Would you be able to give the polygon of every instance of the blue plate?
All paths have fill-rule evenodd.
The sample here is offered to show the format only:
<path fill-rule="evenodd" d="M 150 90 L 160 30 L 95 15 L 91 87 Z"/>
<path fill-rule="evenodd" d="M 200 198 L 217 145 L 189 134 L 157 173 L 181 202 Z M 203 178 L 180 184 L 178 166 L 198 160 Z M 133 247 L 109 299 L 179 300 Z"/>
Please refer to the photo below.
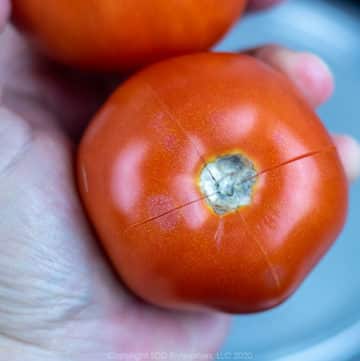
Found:
<path fill-rule="evenodd" d="M 360 360 L 360 182 L 352 186 L 350 212 L 346 228 L 338 241 L 294 296 L 278 308 L 261 314 L 241 316 L 235 318 L 231 332 L 218 359 L 227 360 L 241 360 L 245 359 L 293 361 L 350 361 Z M 248 16 L 218 45 L 217 50 L 235 50 L 248 48 L 267 43 L 280 43 L 295 49 L 312 51 L 320 55 L 329 63 L 335 74 L 337 87 L 334 97 L 319 110 L 319 114 L 331 131 L 342 133 L 351 133 L 360 140 L 360 3 L 355 1 L 291 0 L 285 4 L 265 13 Z"/>

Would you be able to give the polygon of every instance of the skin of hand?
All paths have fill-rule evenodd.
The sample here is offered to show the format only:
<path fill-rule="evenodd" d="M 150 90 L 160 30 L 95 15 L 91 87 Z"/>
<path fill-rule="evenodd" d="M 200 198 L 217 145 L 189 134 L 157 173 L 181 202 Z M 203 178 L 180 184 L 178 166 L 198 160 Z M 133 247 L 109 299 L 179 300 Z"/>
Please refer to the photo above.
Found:
<path fill-rule="evenodd" d="M 24 40 L 9 26 L 0 36 L 0 244 L 0 360 L 54 361 L 79 361 L 125 360 L 126 355 L 137 355 L 136 360 L 149 360 L 148 352 L 191 353 L 212 353 L 219 349 L 228 329 L 229 316 L 215 313 L 202 314 L 166 311 L 143 302 L 128 292 L 114 273 L 98 244 L 86 219 L 77 194 L 74 178 L 74 152 L 77 141 L 87 121 L 113 88 L 115 84 L 98 76 L 79 74 L 49 63 L 30 50 Z M 333 81 L 329 69 L 318 57 L 307 53 L 298 53 L 275 46 L 268 46 L 250 52 L 255 56 L 286 74 L 303 92 L 310 104 L 315 107 L 327 100 L 333 91 Z M 358 175 L 360 166 L 360 149 L 358 144 L 349 136 L 334 136 L 349 179 L 353 179 Z M 8 1 L 0 0 L 0 23 L 5 24 L 10 8 Z M 261 1 L 254 1 L 254 6 L 259 7 Z"/>

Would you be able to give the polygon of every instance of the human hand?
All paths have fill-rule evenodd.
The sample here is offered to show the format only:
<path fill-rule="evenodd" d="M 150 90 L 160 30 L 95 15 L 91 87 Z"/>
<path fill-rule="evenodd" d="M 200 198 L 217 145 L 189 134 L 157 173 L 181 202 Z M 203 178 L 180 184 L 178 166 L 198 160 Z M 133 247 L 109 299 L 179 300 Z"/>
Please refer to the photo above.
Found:
<path fill-rule="evenodd" d="M 1 86 L 0 125 L 0 255 L 0 359 L 33 361 L 54 360 L 84 361 L 118 359 L 125 354 L 139 354 L 154 351 L 168 352 L 205 353 L 215 352 L 225 336 L 229 320 L 228 316 L 213 313 L 205 314 L 166 311 L 144 303 L 126 290 L 113 272 L 101 250 L 84 215 L 75 187 L 73 167 L 74 147 L 87 121 L 113 88 L 113 82 L 103 78 L 76 73 L 48 63 L 30 50 L 22 39 L 10 28 L 0 36 L 0 82 Z M 288 75 L 304 94 L 309 103 L 316 107 L 329 98 L 333 88 L 332 77 L 325 65 L 313 55 L 293 52 L 279 47 L 270 46 L 252 51 L 253 55 Z M 335 137 L 348 177 L 353 179 L 360 169 L 360 149 L 350 137 Z M 0 0 L 0 19 L 6 19 L 6 1 Z"/>

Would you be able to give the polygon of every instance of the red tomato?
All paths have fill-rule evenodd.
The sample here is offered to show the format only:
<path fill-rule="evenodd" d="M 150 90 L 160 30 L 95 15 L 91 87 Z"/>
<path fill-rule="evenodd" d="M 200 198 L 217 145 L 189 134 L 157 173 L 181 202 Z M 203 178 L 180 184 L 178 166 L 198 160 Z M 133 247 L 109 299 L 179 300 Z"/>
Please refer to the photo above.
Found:
<path fill-rule="evenodd" d="M 109 71 L 118 70 L 123 71 L 133 69 L 163 58 L 207 49 L 220 39 L 241 14 L 246 4 L 246 0 L 98 0 L 94 1 L 84 0 L 12 0 L 14 22 L 30 36 L 40 48 L 53 58 L 63 63 L 82 68 Z"/>
<path fill-rule="evenodd" d="M 244 55 L 206 53 L 171 59 L 145 69 L 120 86 L 92 122 L 80 146 L 78 162 L 78 176 L 82 197 L 92 221 L 113 263 L 126 284 L 137 294 L 148 301 L 161 306 L 179 309 L 217 309 L 229 312 L 252 312 L 267 309 L 281 303 L 296 289 L 337 237 L 343 226 L 347 209 L 347 182 L 335 147 L 325 128 L 291 83 L 281 74 L 259 61 Z"/>

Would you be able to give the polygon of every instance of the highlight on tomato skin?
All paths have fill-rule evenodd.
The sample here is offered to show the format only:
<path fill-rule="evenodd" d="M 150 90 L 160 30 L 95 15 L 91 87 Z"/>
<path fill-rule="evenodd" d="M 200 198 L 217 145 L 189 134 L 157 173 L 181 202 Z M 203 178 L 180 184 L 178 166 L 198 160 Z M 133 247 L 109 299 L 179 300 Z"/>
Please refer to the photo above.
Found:
<path fill-rule="evenodd" d="M 343 228 L 347 210 L 348 186 L 340 160 L 331 138 L 319 119 L 288 79 L 263 63 L 246 55 L 202 53 L 165 60 L 142 70 L 119 87 L 95 117 L 81 142 L 78 158 L 78 181 L 84 205 L 110 258 L 122 279 L 133 292 L 147 301 L 166 308 L 188 310 L 218 310 L 235 313 L 257 312 L 276 306 L 285 300 L 296 290 L 333 243 Z"/>
<path fill-rule="evenodd" d="M 173 56 L 205 50 L 220 40 L 241 15 L 246 6 L 247 0 L 99 0 L 95 1 L 81 0 L 46 1 L 42 0 L 12 0 L 12 19 L 16 26 L 41 50 L 53 59 L 70 66 L 86 70 L 128 72 L 153 62 Z"/>

